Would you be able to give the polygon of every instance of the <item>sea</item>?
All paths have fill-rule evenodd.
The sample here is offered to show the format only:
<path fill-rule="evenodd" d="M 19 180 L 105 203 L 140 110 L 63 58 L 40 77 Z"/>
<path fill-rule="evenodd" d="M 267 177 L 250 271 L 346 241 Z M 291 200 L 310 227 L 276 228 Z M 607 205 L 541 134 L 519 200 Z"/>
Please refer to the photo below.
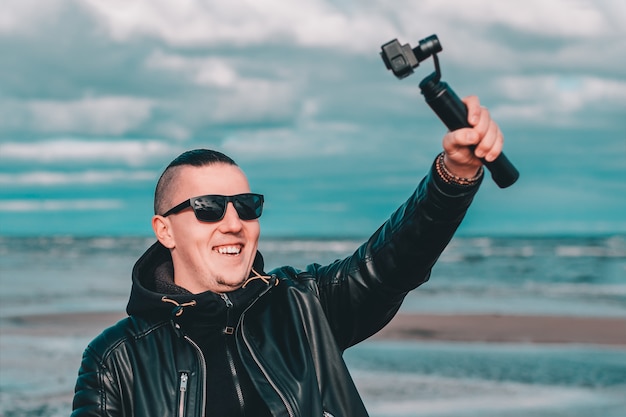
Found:
<path fill-rule="evenodd" d="M 582 344 L 549 344 L 391 341 L 378 339 L 359 344 L 345 352 L 346 361 L 372 417 L 428 416 L 447 417 L 584 417 L 626 417 L 626 347 Z M 0 237 L 0 417 L 66 416 L 70 414 L 73 389 L 81 355 L 92 335 L 70 331 L 57 333 L 20 331 L 20 318 L 31 316 L 70 317 L 75 314 L 124 312 L 130 288 L 130 271 L 135 261 L 154 240 L 146 237 Z M 455 237 L 434 268 L 430 281 L 408 295 L 401 311 L 414 313 L 544 315 L 623 318 L 626 333 L 626 235 L 606 236 L 528 237 L 500 237 L 466 236 Z M 327 263 L 351 254 L 364 239 L 272 238 L 259 242 L 268 269 L 283 265 L 302 267 L 312 262 Z M 102 329 L 93 328 L 93 336 Z"/>

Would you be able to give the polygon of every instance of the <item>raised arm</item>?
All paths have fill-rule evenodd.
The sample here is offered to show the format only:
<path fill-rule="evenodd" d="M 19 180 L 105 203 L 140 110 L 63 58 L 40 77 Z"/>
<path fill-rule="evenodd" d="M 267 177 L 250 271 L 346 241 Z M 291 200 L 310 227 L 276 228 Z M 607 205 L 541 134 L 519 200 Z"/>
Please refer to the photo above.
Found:
<path fill-rule="evenodd" d="M 496 123 L 492 121 L 488 110 L 480 106 L 477 98 L 471 97 L 464 100 L 468 108 L 468 121 L 473 127 L 446 133 L 443 139 L 444 152 L 437 158 L 428 174 L 422 181 L 413 195 L 350 257 L 326 266 L 310 265 L 307 271 L 316 277 L 320 293 L 320 298 L 335 335 L 342 348 L 346 348 L 374 334 L 390 321 L 397 311 L 406 294 L 429 279 L 431 269 L 457 230 L 482 180 L 483 171 L 480 157 L 489 161 L 495 159 L 502 149 L 502 134 Z"/>

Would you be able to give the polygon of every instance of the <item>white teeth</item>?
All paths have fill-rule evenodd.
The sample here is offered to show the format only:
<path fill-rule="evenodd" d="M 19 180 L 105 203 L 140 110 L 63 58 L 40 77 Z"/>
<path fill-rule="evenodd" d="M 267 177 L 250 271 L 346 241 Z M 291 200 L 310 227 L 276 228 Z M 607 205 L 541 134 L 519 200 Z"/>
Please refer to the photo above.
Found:
<path fill-rule="evenodd" d="M 241 249 L 239 248 L 241 247 L 233 246 L 223 246 L 225 247 L 220 247 L 217 249 L 220 254 L 227 254 L 232 255 L 239 254 Z"/>

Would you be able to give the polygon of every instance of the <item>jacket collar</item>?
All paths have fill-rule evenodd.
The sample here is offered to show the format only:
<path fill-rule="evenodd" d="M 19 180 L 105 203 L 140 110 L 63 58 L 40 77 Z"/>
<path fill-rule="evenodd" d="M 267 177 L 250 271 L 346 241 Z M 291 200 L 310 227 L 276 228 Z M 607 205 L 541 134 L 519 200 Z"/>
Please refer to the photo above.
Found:
<path fill-rule="evenodd" d="M 261 253 L 257 252 L 252 268 L 260 273 L 251 272 L 250 279 L 244 287 L 229 293 L 227 297 L 228 301 L 222 295 L 209 291 L 198 294 L 194 294 L 175 284 L 173 279 L 174 273 L 170 251 L 157 241 L 148 249 L 136 263 L 133 269 L 131 293 L 127 306 L 127 314 L 158 320 L 169 319 L 173 317 L 191 316 L 201 315 L 205 320 L 211 321 L 212 317 L 220 316 L 231 303 L 239 309 L 243 309 L 253 301 L 271 283 L 265 279 L 251 279 L 259 276 L 264 277 L 264 262 Z"/>

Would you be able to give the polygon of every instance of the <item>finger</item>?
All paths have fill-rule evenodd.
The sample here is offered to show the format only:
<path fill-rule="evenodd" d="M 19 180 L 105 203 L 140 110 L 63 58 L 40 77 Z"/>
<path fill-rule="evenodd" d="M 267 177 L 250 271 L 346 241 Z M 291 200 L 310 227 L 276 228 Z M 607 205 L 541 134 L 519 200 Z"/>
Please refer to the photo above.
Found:
<path fill-rule="evenodd" d="M 475 149 L 475 155 L 480 158 L 484 157 L 488 154 L 495 143 L 498 139 L 498 133 L 499 129 L 496 123 L 492 121 L 490 121 L 485 130 L 484 134 L 482 134 L 481 138 L 477 145 Z"/>
<path fill-rule="evenodd" d="M 496 123 L 492 121 L 489 131 L 484 137 L 475 150 L 475 155 L 478 157 L 490 162 L 497 158 L 497 156 L 501 153 L 504 139 L 501 131 Z"/>
<path fill-rule="evenodd" d="M 457 152 L 461 149 L 465 149 L 469 146 L 474 145 L 478 143 L 479 139 L 478 133 L 474 129 L 468 128 L 463 128 L 447 133 L 444 137 L 443 144 L 445 152 L 452 153 Z"/>
<path fill-rule="evenodd" d="M 463 103 L 467 106 L 468 119 L 467 117 L 468 122 L 471 126 L 475 126 L 479 122 L 480 118 L 481 108 L 479 100 L 477 96 L 468 96 L 462 99 Z"/>
<path fill-rule="evenodd" d="M 472 139 L 478 136 L 470 129 L 456 130 L 458 131 L 449 132 L 444 137 L 443 147 L 448 161 L 453 164 L 447 166 L 452 167 L 467 167 L 476 167 L 480 166 L 481 162 L 474 154 L 471 145 L 477 141 Z"/>
<path fill-rule="evenodd" d="M 484 137 L 488 133 L 491 126 L 492 121 L 491 116 L 489 110 L 485 107 L 479 107 L 479 118 L 478 122 L 474 125 L 474 129 L 477 133 L 480 138 Z"/>
<path fill-rule="evenodd" d="M 502 133 L 500 129 L 498 128 L 496 140 L 491 148 L 487 154 L 486 154 L 484 159 L 489 162 L 491 162 L 494 160 L 501 154 L 503 147 L 504 138 Z"/>

